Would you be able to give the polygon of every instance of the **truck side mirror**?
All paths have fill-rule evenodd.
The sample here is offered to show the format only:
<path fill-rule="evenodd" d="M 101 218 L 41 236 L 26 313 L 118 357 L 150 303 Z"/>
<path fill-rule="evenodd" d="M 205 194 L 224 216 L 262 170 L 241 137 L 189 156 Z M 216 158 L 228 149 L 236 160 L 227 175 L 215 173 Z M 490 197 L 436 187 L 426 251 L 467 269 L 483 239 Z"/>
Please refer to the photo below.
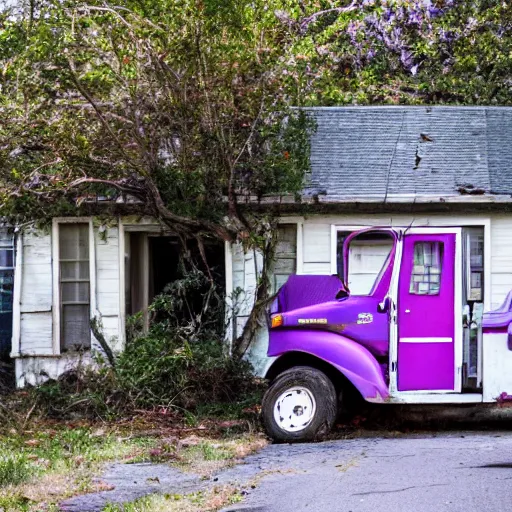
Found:
<path fill-rule="evenodd" d="M 391 305 L 391 301 L 390 297 L 385 297 L 383 301 L 379 303 L 377 307 L 377 311 L 380 313 L 387 313 L 389 310 Z"/>

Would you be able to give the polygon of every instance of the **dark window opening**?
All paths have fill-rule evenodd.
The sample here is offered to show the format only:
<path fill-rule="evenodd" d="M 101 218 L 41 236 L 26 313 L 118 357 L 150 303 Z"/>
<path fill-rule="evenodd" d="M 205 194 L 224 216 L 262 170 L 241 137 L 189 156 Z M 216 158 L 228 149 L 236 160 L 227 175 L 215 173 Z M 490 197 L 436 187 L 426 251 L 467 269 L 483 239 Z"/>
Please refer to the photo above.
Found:
<path fill-rule="evenodd" d="M 0 360 L 4 361 L 8 360 L 11 350 L 12 327 L 13 315 L 13 297 L 14 277 L 15 255 L 15 239 L 13 229 L 0 229 Z"/>
<path fill-rule="evenodd" d="M 186 250 L 189 254 L 185 255 L 182 243 L 176 237 L 154 235 L 144 232 L 126 232 L 125 259 L 125 284 L 126 314 L 131 316 L 142 311 L 144 318 L 144 324 L 148 324 L 147 308 L 157 296 L 165 291 L 167 285 L 183 277 L 184 273 L 192 267 L 186 261 L 186 256 L 192 260 L 198 269 L 208 275 L 209 270 L 220 291 L 225 289 L 225 260 L 224 247 L 223 242 L 207 241 L 203 244 L 208 269 L 204 262 L 196 242 L 192 241 L 188 244 Z M 202 301 L 202 297 L 198 297 L 198 304 Z"/>

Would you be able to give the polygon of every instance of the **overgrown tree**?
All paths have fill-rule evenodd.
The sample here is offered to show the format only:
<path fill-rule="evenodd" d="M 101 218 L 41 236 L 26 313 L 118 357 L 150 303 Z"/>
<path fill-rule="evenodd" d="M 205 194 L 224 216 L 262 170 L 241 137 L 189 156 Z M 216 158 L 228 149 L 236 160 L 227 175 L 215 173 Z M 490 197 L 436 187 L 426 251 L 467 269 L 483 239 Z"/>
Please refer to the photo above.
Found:
<path fill-rule="evenodd" d="M 98 1 L 85 4 L 69 1 L 30 2 L 30 9 L 3 15 L 0 51 L 2 56 L 0 148 L 1 213 L 17 222 L 38 220 L 90 210 L 92 204 L 128 204 L 131 212 L 153 216 L 184 241 L 195 238 L 202 252 L 204 236 L 243 241 L 265 251 L 271 241 L 271 223 L 242 210 L 239 203 L 254 200 L 266 194 L 298 193 L 308 164 L 308 146 L 303 115 L 288 108 L 301 102 L 298 96 L 283 86 L 281 77 L 291 39 L 288 30 L 274 22 L 275 17 L 265 1 L 129 0 L 121 7 Z"/>
<path fill-rule="evenodd" d="M 264 305 L 269 293 L 268 276 L 275 243 L 272 215 L 257 214 L 243 206 L 268 195 L 299 194 L 309 165 L 308 121 L 298 106 L 367 103 L 510 103 L 512 38 L 511 34 L 512 8 L 505 2 L 486 0 L 231 0 L 124 0 L 121 5 L 99 0 L 84 3 L 71 0 L 30 0 L 26 4 L 0 13 L 0 214 L 17 222 L 46 220 L 55 215 L 70 215 L 129 205 L 130 210 L 155 217 L 185 241 L 194 239 L 201 249 L 204 237 L 238 240 L 265 252 L 264 272 L 256 293 L 257 305 Z M 251 316 L 237 352 L 244 352 L 259 321 L 258 306 Z"/>

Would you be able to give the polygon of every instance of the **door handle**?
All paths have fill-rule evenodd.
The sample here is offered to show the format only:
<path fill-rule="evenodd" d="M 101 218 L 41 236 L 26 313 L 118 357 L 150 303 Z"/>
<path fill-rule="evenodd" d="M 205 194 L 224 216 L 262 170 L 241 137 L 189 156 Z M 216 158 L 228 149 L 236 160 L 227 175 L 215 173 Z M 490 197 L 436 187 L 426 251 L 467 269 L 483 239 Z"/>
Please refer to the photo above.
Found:
<path fill-rule="evenodd" d="M 410 309 L 406 309 L 405 312 L 406 313 L 410 313 Z"/>

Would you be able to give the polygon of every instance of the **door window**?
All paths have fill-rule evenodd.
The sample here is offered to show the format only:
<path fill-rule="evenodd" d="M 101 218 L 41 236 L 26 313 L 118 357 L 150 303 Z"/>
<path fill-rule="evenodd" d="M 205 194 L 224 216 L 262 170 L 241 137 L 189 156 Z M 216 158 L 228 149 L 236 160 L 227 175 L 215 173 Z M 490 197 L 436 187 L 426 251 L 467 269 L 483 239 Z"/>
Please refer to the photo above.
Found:
<path fill-rule="evenodd" d="M 440 287 L 442 267 L 443 242 L 416 242 L 414 246 L 413 265 L 410 286 L 410 294 L 419 295 L 438 295 L 440 291 Z"/>

